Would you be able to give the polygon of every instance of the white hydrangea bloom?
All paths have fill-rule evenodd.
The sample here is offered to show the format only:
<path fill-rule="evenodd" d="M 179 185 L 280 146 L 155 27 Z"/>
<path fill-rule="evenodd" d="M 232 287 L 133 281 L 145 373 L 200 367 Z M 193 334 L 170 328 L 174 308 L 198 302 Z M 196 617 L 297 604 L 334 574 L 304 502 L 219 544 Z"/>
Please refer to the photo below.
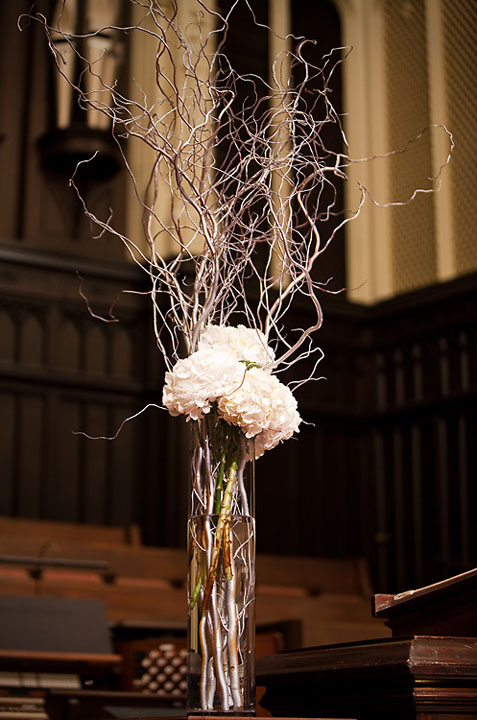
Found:
<path fill-rule="evenodd" d="M 298 431 L 298 426 L 292 431 L 291 426 L 287 432 L 283 432 L 283 429 L 277 431 L 271 429 L 262 431 L 259 435 L 256 436 L 254 440 L 255 458 L 257 459 L 263 455 L 268 450 L 272 449 L 282 442 L 291 438 L 294 433 Z"/>
<path fill-rule="evenodd" d="M 219 413 L 228 423 L 240 426 L 246 437 L 255 437 L 255 451 L 256 457 L 261 456 L 266 450 L 271 449 L 282 441 L 290 438 L 298 429 L 301 420 L 297 408 L 297 401 L 287 386 L 281 383 L 276 377 L 265 370 L 258 368 L 252 368 L 247 371 L 242 384 L 231 393 L 218 398 L 217 402 Z"/>
<path fill-rule="evenodd" d="M 301 420 L 297 410 L 297 403 L 289 388 L 281 383 L 266 367 L 248 367 L 243 361 L 267 366 L 274 357 L 273 351 L 267 347 L 263 334 L 243 326 L 233 327 L 209 326 L 202 335 L 198 350 L 188 357 L 178 361 L 171 372 L 167 372 L 163 394 L 163 402 L 173 417 L 183 413 L 189 419 L 198 420 L 210 411 L 211 405 L 216 402 L 219 415 L 229 424 L 240 427 L 247 438 L 255 438 L 255 454 L 258 458 L 266 451 L 292 436 L 298 429 Z"/>
<path fill-rule="evenodd" d="M 241 383 L 246 370 L 245 366 L 226 353 L 210 349 L 202 349 L 185 358 L 178 361 L 171 372 L 166 373 L 163 394 L 163 402 L 171 415 L 185 414 L 190 419 L 198 420 L 210 411 L 210 406 L 217 398 L 234 391 Z"/>
<path fill-rule="evenodd" d="M 229 327 L 214 325 L 209 325 L 205 329 L 201 336 L 198 347 L 199 351 L 206 348 L 212 348 L 220 351 L 224 351 L 233 356 L 237 360 L 245 360 L 249 362 L 253 362 L 263 366 L 269 365 L 274 360 L 275 356 L 274 352 L 267 344 L 265 336 L 260 330 L 247 328 L 242 325 L 235 327 L 231 326 Z"/>

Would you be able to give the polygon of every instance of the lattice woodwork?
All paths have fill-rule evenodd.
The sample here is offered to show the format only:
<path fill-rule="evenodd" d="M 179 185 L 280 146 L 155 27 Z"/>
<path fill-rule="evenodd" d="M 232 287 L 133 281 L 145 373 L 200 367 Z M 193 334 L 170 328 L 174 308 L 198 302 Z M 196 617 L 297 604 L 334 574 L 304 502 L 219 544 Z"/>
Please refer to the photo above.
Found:
<path fill-rule="evenodd" d="M 130 644 L 132 655 L 132 686 L 134 690 L 154 694 L 160 697 L 176 700 L 181 700 L 185 698 L 186 691 L 187 659 L 186 639 L 177 637 L 164 639 L 148 639 L 134 642 Z"/>
<path fill-rule="evenodd" d="M 456 141 L 454 156 L 449 169 L 452 190 L 453 234 L 457 274 L 465 274 L 477 270 L 477 214 L 475 164 L 477 157 L 477 133 L 476 128 L 477 106 L 477 5 L 474 0 L 442 0 L 443 24 L 446 30 L 444 40 L 444 53 L 448 122 Z"/>
<path fill-rule="evenodd" d="M 390 149 L 399 149 L 429 125 L 426 49 L 425 0 L 385 0 L 384 14 L 387 126 Z M 433 232 L 433 195 L 421 195 L 408 206 L 391 208 L 392 260 L 392 279 L 394 292 L 398 293 L 433 283 L 436 278 L 436 261 Z M 392 158 L 389 165 L 390 181 L 390 200 L 406 201 L 416 188 L 430 187 L 429 176 L 432 170 L 430 136 L 426 133 L 422 139 L 411 145 L 408 151 Z"/>

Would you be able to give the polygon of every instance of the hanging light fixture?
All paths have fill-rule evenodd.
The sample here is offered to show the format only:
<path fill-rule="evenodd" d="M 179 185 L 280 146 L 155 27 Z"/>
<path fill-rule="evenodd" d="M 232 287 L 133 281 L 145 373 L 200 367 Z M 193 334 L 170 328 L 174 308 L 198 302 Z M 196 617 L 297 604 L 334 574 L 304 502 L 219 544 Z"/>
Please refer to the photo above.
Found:
<path fill-rule="evenodd" d="M 121 165 L 120 153 L 113 131 L 111 118 L 100 109 L 110 109 L 111 95 L 108 88 L 116 83 L 123 53 L 119 35 L 116 29 L 121 5 L 120 0 L 58 0 L 53 17 L 51 39 L 58 67 L 52 67 L 50 86 L 49 130 L 37 141 L 43 167 L 49 171 L 71 175 L 80 161 L 90 160 L 81 164 L 81 175 L 100 179 L 107 179 L 116 173 Z"/>

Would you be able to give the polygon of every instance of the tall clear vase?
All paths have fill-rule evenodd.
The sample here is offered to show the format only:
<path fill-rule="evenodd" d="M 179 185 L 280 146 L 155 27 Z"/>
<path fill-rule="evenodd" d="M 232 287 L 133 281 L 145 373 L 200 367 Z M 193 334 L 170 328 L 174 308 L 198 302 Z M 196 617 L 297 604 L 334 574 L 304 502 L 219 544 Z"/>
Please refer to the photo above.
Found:
<path fill-rule="evenodd" d="M 228 425 L 213 412 L 208 417 L 193 423 L 194 439 L 190 514 L 188 524 L 188 675 L 187 714 L 255 715 L 255 554 L 254 477 L 255 465 L 253 441 L 247 440 L 238 427 Z"/>

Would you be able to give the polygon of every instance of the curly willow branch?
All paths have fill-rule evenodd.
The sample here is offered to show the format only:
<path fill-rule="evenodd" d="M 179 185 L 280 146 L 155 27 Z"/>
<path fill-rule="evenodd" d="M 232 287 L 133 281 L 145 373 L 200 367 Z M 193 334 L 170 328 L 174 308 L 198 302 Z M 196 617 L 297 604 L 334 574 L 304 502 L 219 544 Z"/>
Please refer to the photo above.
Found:
<path fill-rule="evenodd" d="M 223 51 L 236 3 L 225 17 L 196 0 L 195 24 L 181 25 L 178 0 L 162 5 L 151 0 L 131 0 L 130 6 L 140 10 L 140 20 L 127 27 L 108 26 L 77 38 L 40 14 L 30 16 L 43 25 L 59 73 L 73 86 L 81 106 L 107 115 L 144 218 L 145 250 L 112 226 L 112 217 L 102 221 L 83 205 L 89 218 L 124 244 L 130 256 L 150 277 L 156 341 L 169 369 L 178 357 L 182 340 L 187 353 L 195 351 L 202 330 L 208 323 L 225 324 L 242 316 L 248 326 L 259 328 L 278 349 L 274 370 L 285 369 L 316 351 L 309 339 L 322 325 L 321 293 L 330 291 L 325 283 L 317 282 L 313 269 L 339 228 L 359 215 L 369 190 L 361 186 L 361 200 L 356 211 L 345 215 L 336 204 L 335 179 L 347 180 L 346 170 L 350 164 L 373 158 L 354 159 L 339 151 L 325 147 L 323 132 L 332 123 L 340 130 L 344 147 L 348 146 L 337 114 L 331 103 L 328 82 L 350 49 L 340 47 L 323 57 L 322 67 L 315 66 L 303 57 L 308 40 L 289 36 L 296 49 L 282 52 L 272 67 L 271 80 L 237 73 Z M 154 98 L 150 98 L 139 88 L 133 99 L 123 94 L 116 82 L 108 83 L 98 74 L 97 65 L 79 52 L 88 38 L 106 33 L 136 35 L 155 46 L 154 64 L 156 81 Z M 147 188 L 144 194 L 123 149 L 125 140 L 144 143 L 153 152 Z M 85 90 L 87 83 L 73 83 L 66 73 L 57 38 L 77 54 L 83 77 L 90 73 L 96 80 L 95 93 Z M 283 316 L 297 299 L 311 309 L 309 325 L 295 332 L 291 341 L 283 327 Z M 158 201 L 165 188 L 169 196 L 168 212 L 158 211 Z M 335 227 L 325 239 L 320 235 L 324 220 L 335 220 Z M 160 249 L 163 238 L 176 249 L 167 257 Z M 289 67 L 293 83 L 282 84 L 282 68 Z M 73 176 L 71 181 L 82 201 Z M 259 25 L 247 1 L 253 20 Z"/>

